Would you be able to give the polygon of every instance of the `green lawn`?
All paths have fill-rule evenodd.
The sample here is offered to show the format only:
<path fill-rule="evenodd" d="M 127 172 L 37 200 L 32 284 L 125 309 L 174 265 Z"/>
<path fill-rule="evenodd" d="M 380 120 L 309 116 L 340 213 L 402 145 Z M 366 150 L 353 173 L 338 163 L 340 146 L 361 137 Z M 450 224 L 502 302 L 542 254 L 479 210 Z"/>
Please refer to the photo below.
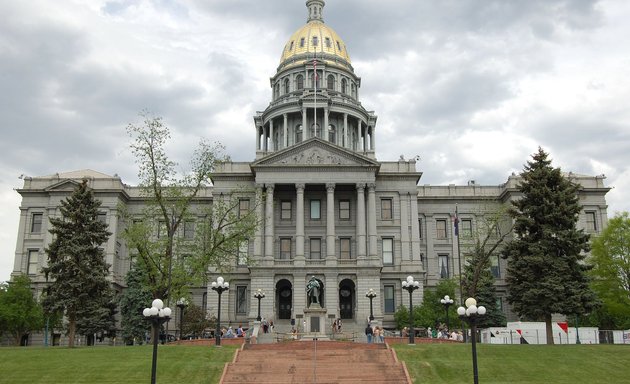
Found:
<path fill-rule="evenodd" d="M 481 345 L 477 344 L 479 384 L 530 384 L 534 383 L 555 384 L 605 384 L 630 383 L 630 346 L 618 345 L 559 345 L 555 346 L 537 345 Z M 473 383 L 471 344 L 419 344 L 415 346 L 403 345 L 394 345 L 398 358 L 405 361 L 415 384 L 426 383 L 437 384 Z"/>
<path fill-rule="evenodd" d="M 630 346 L 616 345 L 547 346 L 539 345 L 478 345 L 479 383 L 484 384 L 573 384 L 577 383 L 604 384 L 630 383 Z M 0 348 L 0 383 L 146 383 L 150 382 L 151 346 L 135 346 L 131 347 L 84 347 L 73 349 L 54 347 Z M 471 345 L 467 344 L 421 344 L 410 346 L 402 344 L 393 346 L 397 352 L 399 359 L 404 360 L 416 384 L 423 383 L 439 384 L 472 383 Z M 158 383 L 181 383 L 188 384 L 217 383 L 221 375 L 225 362 L 232 360 L 236 346 L 225 346 L 221 348 L 197 346 L 159 346 Z"/>

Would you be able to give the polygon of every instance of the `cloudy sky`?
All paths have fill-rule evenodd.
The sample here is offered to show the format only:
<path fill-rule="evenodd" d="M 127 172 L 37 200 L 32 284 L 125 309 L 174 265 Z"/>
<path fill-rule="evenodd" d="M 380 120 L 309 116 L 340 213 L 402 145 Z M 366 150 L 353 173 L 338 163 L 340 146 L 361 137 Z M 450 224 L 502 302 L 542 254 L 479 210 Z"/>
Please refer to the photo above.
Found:
<path fill-rule="evenodd" d="M 630 209 L 630 81 L 630 1 L 551 0 L 387 0 L 327 0 L 323 18 L 345 41 L 357 74 L 362 77 L 361 99 L 364 106 L 378 115 L 376 156 L 381 161 L 421 155 L 418 169 L 424 173 L 421 184 L 463 184 L 472 179 L 487 186 L 503 183 L 511 172 L 518 172 L 539 145 L 551 153 L 555 166 L 578 173 L 607 176 L 609 213 Z M 269 78 L 275 73 L 283 47 L 292 33 L 307 21 L 305 0 L 0 0 L 0 209 L 0 280 L 7 280 L 13 265 L 21 196 L 14 189 L 22 185 L 19 175 L 39 176 L 88 168 L 109 174 L 118 173 L 127 184 L 136 184 L 136 171 L 125 130 L 127 123 L 139 121 L 138 113 L 144 109 L 162 117 L 173 131 L 170 156 L 185 165 L 190 151 L 202 137 L 223 142 L 234 161 L 248 161 L 254 159 L 255 133 L 252 115 L 268 106 L 271 93 Z"/>

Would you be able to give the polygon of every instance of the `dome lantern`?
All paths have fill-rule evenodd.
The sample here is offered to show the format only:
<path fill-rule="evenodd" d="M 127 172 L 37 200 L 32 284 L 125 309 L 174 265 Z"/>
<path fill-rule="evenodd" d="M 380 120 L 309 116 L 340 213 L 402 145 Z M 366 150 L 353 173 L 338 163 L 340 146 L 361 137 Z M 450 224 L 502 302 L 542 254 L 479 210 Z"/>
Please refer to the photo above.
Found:
<path fill-rule="evenodd" d="M 306 5 L 309 11 L 309 16 L 307 22 L 315 21 L 315 20 L 323 22 L 323 18 L 322 11 L 326 3 L 322 0 L 307 0 Z"/>

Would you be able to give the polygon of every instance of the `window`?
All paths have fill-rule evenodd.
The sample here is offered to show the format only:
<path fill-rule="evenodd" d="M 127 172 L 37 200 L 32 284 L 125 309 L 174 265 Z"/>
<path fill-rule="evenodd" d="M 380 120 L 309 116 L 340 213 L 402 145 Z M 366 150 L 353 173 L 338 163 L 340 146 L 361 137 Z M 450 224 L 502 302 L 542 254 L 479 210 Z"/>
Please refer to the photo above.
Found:
<path fill-rule="evenodd" d="M 395 311 L 394 287 L 393 285 L 385 285 L 384 288 L 384 312 L 387 313 L 394 313 Z"/>
<path fill-rule="evenodd" d="M 246 314 L 247 310 L 247 287 L 245 286 L 237 286 L 236 305 L 236 313 L 239 314 Z"/>
<path fill-rule="evenodd" d="M 312 39 L 312 45 L 315 47 L 319 46 L 318 45 L 319 39 L 318 41 L 318 36 L 313 36 Z"/>
<path fill-rule="evenodd" d="M 39 257 L 39 251 L 37 250 L 29 250 L 28 253 L 28 261 L 27 274 L 30 275 L 34 275 L 38 273 Z"/>
<path fill-rule="evenodd" d="M 342 259 L 347 260 L 352 259 L 351 250 L 351 239 L 349 238 L 340 238 L 340 259 Z"/>
<path fill-rule="evenodd" d="M 43 214 L 41 213 L 33 213 L 32 215 L 31 228 L 31 233 L 41 233 L 42 227 L 43 218 Z"/>
<path fill-rule="evenodd" d="M 293 50 L 294 45 L 294 41 L 292 41 L 291 40 L 290 45 L 288 49 L 289 51 Z"/>
<path fill-rule="evenodd" d="M 313 220 L 320 220 L 321 218 L 321 201 L 319 200 L 310 200 L 310 218 Z"/>
<path fill-rule="evenodd" d="M 280 241 L 280 259 L 283 260 L 287 260 L 291 259 L 291 238 L 281 238 Z"/>
<path fill-rule="evenodd" d="M 339 203 L 339 219 L 342 220 L 350 220 L 350 201 L 348 200 L 340 200 Z"/>
<path fill-rule="evenodd" d="M 298 143 L 302 142 L 302 134 L 303 130 L 302 129 L 302 125 L 298 125 L 296 126 L 295 135 L 295 142 Z"/>
<path fill-rule="evenodd" d="M 393 239 L 389 238 L 384 238 L 386 239 L 382 239 L 382 250 L 383 264 L 388 265 L 392 265 L 393 263 Z"/>
<path fill-rule="evenodd" d="M 498 278 L 500 277 L 500 271 L 499 260 L 499 256 L 495 256 L 491 258 L 491 272 L 493 276 L 493 277 Z"/>
<path fill-rule="evenodd" d="M 327 48 L 331 48 L 332 45 L 331 40 L 329 37 L 325 37 L 325 44 Z"/>
<path fill-rule="evenodd" d="M 284 93 L 286 94 L 290 93 L 290 84 L 289 79 L 285 79 L 284 82 Z"/>
<path fill-rule="evenodd" d="M 321 239 L 319 238 L 314 238 L 310 239 L 310 259 L 314 260 L 318 260 L 321 259 Z"/>
<path fill-rule="evenodd" d="M 334 90 L 334 76 L 332 75 L 328 75 L 327 80 L 327 89 L 332 90 Z"/>
<path fill-rule="evenodd" d="M 195 223 L 192 221 L 185 221 L 184 224 L 183 229 L 184 229 L 183 233 L 184 239 L 189 240 L 193 239 L 194 237 L 195 227 Z"/>
<path fill-rule="evenodd" d="M 470 219 L 462 219 L 461 222 L 461 229 L 460 227 L 461 232 L 461 236 L 465 238 L 471 238 L 473 234 L 472 229 L 472 220 Z"/>
<path fill-rule="evenodd" d="M 336 44 L 339 51 L 342 51 L 342 48 L 339 42 L 340 41 L 336 41 Z"/>
<path fill-rule="evenodd" d="M 331 125 L 328 126 L 328 138 L 329 142 L 334 143 L 336 143 L 336 130 L 335 126 L 331 124 Z"/>
<path fill-rule="evenodd" d="M 302 49 L 305 45 L 305 39 L 303 36 L 300 40 L 300 46 Z"/>
<path fill-rule="evenodd" d="M 439 239 L 447 239 L 447 221 L 443 219 L 439 219 L 437 220 L 436 221 L 436 238 Z"/>
<path fill-rule="evenodd" d="M 282 201 L 281 204 L 281 219 L 284 220 L 291 220 L 292 216 L 292 205 L 291 201 Z"/>
<path fill-rule="evenodd" d="M 392 205 L 392 199 L 381 199 L 381 219 L 384 220 L 392 220 L 393 218 Z"/>
<path fill-rule="evenodd" d="M 246 266 L 248 261 L 249 240 L 245 239 L 246 240 L 242 240 L 239 244 L 238 255 L 238 259 L 237 261 L 238 265 L 242 266 Z"/>
<path fill-rule="evenodd" d="M 240 199 L 239 202 L 239 218 L 243 218 L 247 216 L 249 212 L 250 205 L 250 201 L 247 199 Z"/>
<path fill-rule="evenodd" d="M 296 87 L 298 90 L 302 90 L 304 87 L 304 78 L 302 75 L 298 75 L 296 78 Z"/>
<path fill-rule="evenodd" d="M 105 224 L 107 224 L 107 213 L 103 212 L 99 212 L 97 215 L 97 220 L 102 223 Z"/>
<path fill-rule="evenodd" d="M 440 278 L 444 279 L 449 278 L 449 255 L 445 254 L 441 254 L 439 255 L 438 256 L 438 262 L 439 274 Z"/>
<path fill-rule="evenodd" d="M 347 83 L 346 79 L 342 79 L 341 86 L 341 92 L 345 94 L 347 93 Z"/>
<path fill-rule="evenodd" d="M 424 238 L 423 237 L 423 225 L 421 217 L 420 219 L 418 219 L 419 236 L 420 239 Z"/>
<path fill-rule="evenodd" d="M 597 228 L 596 217 L 595 212 L 589 211 L 591 212 L 585 212 L 586 218 L 586 231 L 590 233 L 592 233 L 597 232 Z"/>

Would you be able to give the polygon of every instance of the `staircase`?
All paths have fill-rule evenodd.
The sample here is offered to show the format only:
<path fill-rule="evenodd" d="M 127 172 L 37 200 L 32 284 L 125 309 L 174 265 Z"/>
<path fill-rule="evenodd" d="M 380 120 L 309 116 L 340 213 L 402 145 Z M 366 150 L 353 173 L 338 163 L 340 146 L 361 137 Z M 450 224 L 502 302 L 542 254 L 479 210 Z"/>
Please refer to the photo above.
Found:
<path fill-rule="evenodd" d="M 255 383 L 259 384 L 308 383 L 339 383 L 343 384 L 358 383 L 390 383 L 411 384 L 405 365 L 398 361 L 394 351 L 385 344 L 373 344 L 331 341 L 293 341 L 273 344 L 245 345 L 243 349 L 237 351 L 233 362 L 226 364 L 220 384 Z"/>

